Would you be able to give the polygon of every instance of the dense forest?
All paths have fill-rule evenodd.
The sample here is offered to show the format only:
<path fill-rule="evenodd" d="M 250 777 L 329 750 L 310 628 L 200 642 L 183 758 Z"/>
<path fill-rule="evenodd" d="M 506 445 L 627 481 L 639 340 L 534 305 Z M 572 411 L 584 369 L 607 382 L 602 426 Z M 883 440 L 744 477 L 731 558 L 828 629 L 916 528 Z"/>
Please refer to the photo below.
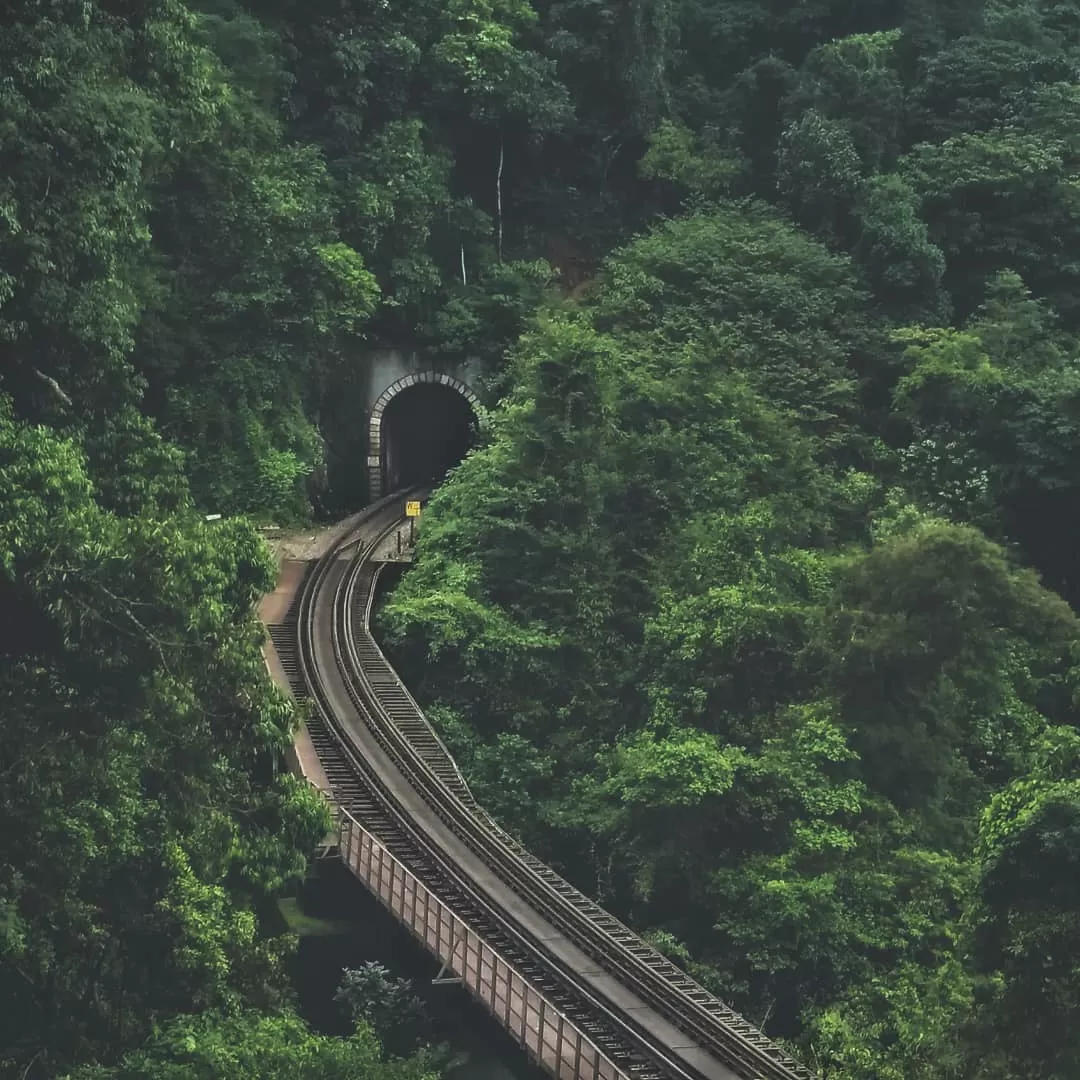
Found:
<path fill-rule="evenodd" d="M 6 0 L 0 27 L 0 1074 L 29 1079 L 325 1077 L 424 1080 L 438 1069 L 432 1056 L 392 1057 L 362 1009 L 350 1039 L 312 1032 L 297 1015 L 286 968 L 293 941 L 267 918 L 274 897 L 299 880 L 328 823 L 326 809 L 280 768 L 298 716 L 266 678 L 253 602 L 273 585 L 274 564 L 254 525 L 338 514 L 362 502 L 363 419 L 357 393 L 368 348 L 388 342 L 437 358 L 479 357 L 487 390 L 479 444 L 430 501 L 416 561 L 381 613 L 382 633 L 484 802 L 530 846 L 831 1080 L 1077 1080 L 1080 1066 L 1080 294 L 1080 2 L 1043 0 Z"/>

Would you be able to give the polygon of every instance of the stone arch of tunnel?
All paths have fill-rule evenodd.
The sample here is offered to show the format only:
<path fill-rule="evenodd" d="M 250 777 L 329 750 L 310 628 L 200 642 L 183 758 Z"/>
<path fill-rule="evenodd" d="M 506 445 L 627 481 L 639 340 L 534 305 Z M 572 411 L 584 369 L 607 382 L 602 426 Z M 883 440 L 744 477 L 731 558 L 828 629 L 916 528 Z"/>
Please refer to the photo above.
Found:
<path fill-rule="evenodd" d="M 404 376 L 387 387 L 375 402 L 370 415 L 368 467 L 370 499 L 374 500 L 391 491 L 417 483 L 437 480 L 462 459 L 473 442 L 479 405 L 476 395 L 459 379 L 438 372 L 422 372 Z"/>

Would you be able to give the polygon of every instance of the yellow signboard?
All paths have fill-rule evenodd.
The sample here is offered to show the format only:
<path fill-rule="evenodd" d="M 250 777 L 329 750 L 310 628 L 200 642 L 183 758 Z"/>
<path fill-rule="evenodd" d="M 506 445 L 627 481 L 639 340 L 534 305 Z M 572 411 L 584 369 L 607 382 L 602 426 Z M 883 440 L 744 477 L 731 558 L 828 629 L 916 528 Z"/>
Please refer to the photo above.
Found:
<path fill-rule="evenodd" d="M 421 504 L 419 500 L 413 501 L 411 500 L 406 502 L 406 516 L 412 518 L 419 517 L 421 512 Z"/>

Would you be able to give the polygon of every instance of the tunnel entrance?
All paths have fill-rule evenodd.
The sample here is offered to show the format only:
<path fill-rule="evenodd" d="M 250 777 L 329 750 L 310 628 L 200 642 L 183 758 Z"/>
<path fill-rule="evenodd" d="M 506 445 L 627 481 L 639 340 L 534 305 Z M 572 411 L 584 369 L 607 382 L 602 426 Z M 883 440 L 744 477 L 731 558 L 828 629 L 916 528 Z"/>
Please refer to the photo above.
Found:
<path fill-rule="evenodd" d="M 419 483 L 436 482 L 463 459 L 474 441 L 476 420 L 470 400 L 454 387 L 439 382 L 420 382 L 402 389 L 385 405 L 380 426 L 382 491 L 388 492 Z"/>

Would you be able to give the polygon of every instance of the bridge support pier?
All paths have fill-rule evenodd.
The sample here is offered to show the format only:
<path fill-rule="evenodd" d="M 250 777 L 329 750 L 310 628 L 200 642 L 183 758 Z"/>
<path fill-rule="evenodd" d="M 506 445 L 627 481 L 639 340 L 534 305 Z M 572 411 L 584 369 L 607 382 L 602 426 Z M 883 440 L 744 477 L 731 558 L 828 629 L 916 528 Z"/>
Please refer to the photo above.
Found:
<path fill-rule="evenodd" d="M 432 985 L 462 985 L 462 980 L 459 976 L 445 975 L 448 970 L 448 966 L 445 962 L 441 964 L 438 974 L 432 980 Z"/>

